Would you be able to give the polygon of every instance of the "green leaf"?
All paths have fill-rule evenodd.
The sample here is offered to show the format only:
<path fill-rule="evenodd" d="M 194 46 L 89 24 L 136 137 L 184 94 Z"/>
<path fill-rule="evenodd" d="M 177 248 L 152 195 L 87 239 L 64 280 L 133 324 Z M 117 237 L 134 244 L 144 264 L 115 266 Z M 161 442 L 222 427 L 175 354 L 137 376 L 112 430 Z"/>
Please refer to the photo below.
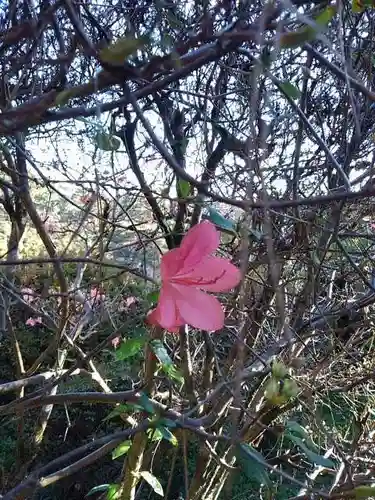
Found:
<path fill-rule="evenodd" d="M 363 499 L 370 498 L 375 496 L 375 486 L 369 486 L 361 485 L 363 486 L 359 486 L 354 489 L 355 499 Z"/>
<path fill-rule="evenodd" d="M 300 448 L 301 448 L 311 463 L 324 467 L 331 468 L 335 468 L 334 462 L 310 450 L 300 437 L 294 436 L 291 434 L 285 434 L 285 437 L 287 437 L 293 442 Z"/>
<path fill-rule="evenodd" d="M 304 442 L 307 447 L 312 451 L 318 452 L 319 450 L 318 448 L 309 435 L 306 429 L 295 421 L 291 420 L 286 423 L 285 429 L 286 431 L 285 436 L 292 435 L 301 438 Z"/>
<path fill-rule="evenodd" d="M 118 361 L 122 361 L 132 357 L 138 354 L 142 349 L 145 343 L 145 338 L 133 338 L 127 340 L 121 344 L 119 348 L 115 350 L 115 355 Z"/>
<path fill-rule="evenodd" d="M 184 382 L 184 378 L 181 372 L 173 365 L 162 365 L 162 368 L 165 373 L 170 379 L 174 380 L 182 385 Z"/>
<path fill-rule="evenodd" d="M 170 442 L 175 446 L 179 445 L 178 444 L 177 438 L 166 428 L 162 426 L 158 425 L 156 427 L 152 427 L 147 430 L 147 433 L 152 442 L 156 441 L 160 441 L 163 439 L 165 439 Z"/>
<path fill-rule="evenodd" d="M 88 497 L 93 495 L 96 493 L 107 491 L 111 486 L 111 484 L 101 484 L 103 485 L 99 485 L 91 489 L 86 495 L 86 497 Z"/>
<path fill-rule="evenodd" d="M 169 365 L 173 365 L 173 363 L 166 349 L 161 341 L 157 339 L 150 341 L 150 345 L 154 353 L 160 362 L 162 364 Z"/>
<path fill-rule="evenodd" d="M 123 64 L 127 58 L 145 45 L 148 41 L 147 37 L 141 37 L 137 38 L 129 36 L 131 37 L 126 37 L 120 38 L 116 41 L 107 47 L 101 50 L 99 54 L 101 59 L 105 62 L 112 64 Z"/>
<path fill-rule="evenodd" d="M 123 405 L 119 405 L 112 410 L 103 420 L 103 421 L 107 421 L 112 419 L 125 413 L 128 413 L 131 407 L 126 404 L 121 404 Z"/>
<path fill-rule="evenodd" d="M 218 211 L 211 207 L 209 207 L 208 212 L 209 212 L 208 219 L 213 223 L 220 228 L 231 232 L 235 234 L 236 234 L 235 227 L 235 222 L 229 219 L 227 219 L 218 212 Z"/>
<path fill-rule="evenodd" d="M 323 10 L 314 20 L 316 26 L 306 26 L 294 32 L 286 33 L 281 34 L 280 43 L 281 48 L 296 48 L 302 45 L 306 42 L 313 41 L 318 33 L 325 31 L 329 23 L 332 19 L 336 13 L 336 6 L 330 5 Z"/>
<path fill-rule="evenodd" d="M 113 460 L 120 457 L 128 452 L 132 444 L 132 443 L 130 440 L 126 440 L 115 448 L 112 452 L 112 458 Z"/>
<path fill-rule="evenodd" d="M 124 404 L 116 406 L 103 420 L 103 421 L 107 421 L 119 416 L 123 414 L 127 414 L 133 411 L 136 411 L 143 410 L 143 407 L 139 405 L 130 403 L 128 404 Z"/>
<path fill-rule="evenodd" d="M 304 451 L 306 455 L 310 462 L 320 466 L 323 467 L 334 469 L 335 467 L 335 463 L 327 458 L 312 451 L 305 447 Z"/>
<path fill-rule="evenodd" d="M 301 46 L 305 43 L 314 40 L 315 33 L 308 28 L 303 29 L 303 30 L 295 32 L 286 33 L 281 36 L 280 43 L 281 48 L 285 49 L 288 48 L 292 49 L 293 48 L 297 48 Z"/>
<path fill-rule="evenodd" d="M 155 413 L 155 410 L 153 405 L 151 401 L 147 396 L 146 394 L 142 393 L 140 397 L 139 398 L 139 403 L 146 412 L 152 415 L 156 414 Z"/>
<path fill-rule="evenodd" d="M 163 370 L 170 378 L 175 380 L 180 383 L 184 383 L 184 378 L 178 369 L 174 365 L 171 359 L 168 354 L 168 353 L 163 344 L 160 340 L 152 340 L 150 343 L 151 348 L 155 355 L 158 359 L 161 364 Z"/>
<path fill-rule="evenodd" d="M 251 480 L 256 480 L 260 484 L 266 485 L 271 490 L 272 484 L 268 472 L 264 464 L 265 460 L 263 456 L 256 450 L 248 444 L 242 444 L 238 445 L 236 454 L 237 460 L 244 474 Z"/>
<path fill-rule="evenodd" d="M 355 13 L 360 13 L 364 10 L 364 6 L 362 1 L 360 0 L 352 0 L 352 11 Z"/>
<path fill-rule="evenodd" d="M 104 132 L 97 132 L 97 133 L 94 138 L 95 143 L 98 148 L 104 151 L 116 151 L 120 148 L 120 144 L 121 144 L 119 139 L 111 135 Z"/>
<path fill-rule="evenodd" d="M 178 182 L 177 186 L 179 195 L 182 198 L 187 198 L 189 195 L 191 191 L 191 186 L 189 182 L 188 181 L 183 179 L 179 179 Z"/>
<path fill-rule="evenodd" d="M 162 440 L 163 438 L 162 432 L 161 432 L 159 428 L 149 428 L 147 431 L 148 436 L 151 440 L 153 442 L 158 442 Z"/>
<path fill-rule="evenodd" d="M 284 81 L 279 84 L 280 87 L 285 94 L 290 98 L 294 100 L 299 98 L 301 94 L 300 93 L 299 89 L 296 87 L 291 83 L 287 81 Z"/>
<path fill-rule="evenodd" d="M 153 475 L 148 471 L 140 471 L 140 476 L 151 486 L 155 493 L 161 496 L 164 496 L 164 494 L 162 486 L 156 477 Z"/>
<path fill-rule="evenodd" d="M 305 428 L 298 423 L 298 422 L 291 420 L 287 422 L 285 426 L 286 430 L 305 439 L 310 439 L 308 433 Z"/>
<path fill-rule="evenodd" d="M 120 485 L 116 484 L 111 484 L 110 487 L 107 492 L 106 499 L 107 500 L 116 500 L 120 498 L 119 495 L 119 493 Z"/>
<path fill-rule="evenodd" d="M 335 5 L 330 5 L 324 9 L 315 19 L 315 21 L 316 25 L 320 28 L 324 28 L 327 26 L 334 16 L 336 14 L 337 8 Z"/>
<path fill-rule="evenodd" d="M 147 295 L 147 300 L 150 304 L 154 304 L 158 302 L 159 297 L 160 293 L 160 290 L 156 290 L 151 292 Z"/>
<path fill-rule="evenodd" d="M 355 13 L 360 13 L 364 11 L 365 10 L 364 3 L 362 0 L 352 0 L 352 11 Z"/>
<path fill-rule="evenodd" d="M 163 427 L 157 427 L 156 429 L 159 431 L 162 437 L 163 438 L 170 442 L 173 446 L 177 446 L 178 445 L 178 441 L 174 434 L 171 433 L 167 428 Z"/>

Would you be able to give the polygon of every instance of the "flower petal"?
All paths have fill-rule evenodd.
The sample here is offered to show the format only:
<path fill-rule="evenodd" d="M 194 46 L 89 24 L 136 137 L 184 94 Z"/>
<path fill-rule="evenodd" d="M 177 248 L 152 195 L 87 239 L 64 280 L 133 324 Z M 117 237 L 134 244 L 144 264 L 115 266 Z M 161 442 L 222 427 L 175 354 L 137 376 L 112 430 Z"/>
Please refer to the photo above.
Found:
<path fill-rule="evenodd" d="M 194 226 L 187 232 L 182 241 L 180 247 L 170 250 L 163 255 L 161 261 L 161 274 L 162 280 L 166 280 L 180 272 L 191 269 L 199 263 L 202 259 L 211 254 L 218 248 L 220 241 L 220 236 L 214 225 L 208 221 L 204 221 L 199 224 Z"/>
<path fill-rule="evenodd" d="M 178 311 L 172 287 L 167 285 L 161 288 L 157 307 L 148 315 L 147 322 L 151 324 L 158 325 L 167 330 L 174 331 L 184 324 L 184 322 Z"/>
<path fill-rule="evenodd" d="M 183 266 L 184 260 L 181 254 L 181 248 L 175 248 L 167 252 L 162 256 L 160 269 L 161 275 L 162 280 L 166 280 L 171 277 L 178 273 Z"/>
<path fill-rule="evenodd" d="M 173 285 L 175 299 L 179 314 L 184 322 L 198 329 L 209 331 L 215 331 L 221 329 L 224 324 L 224 312 L 220 303 L 216 298 L 205 293 L 195 288 L 182 285 Z"/>
<path fill-rule="evenodd" d="M 181 284 L 188 286 L 193 286 L 212 292 L 222 292 L 227 291 L 237 286 L 241 279 L 240 270 L 226 259 L 210 256 L 205 258 L 191 270 L 183 274 L 179 272 L 170 282 Z"/>
<path fill-rule="evenodd" d="M 182 241 L 179 249 L 181 257 L 183 261 L 183 269 L 186 270 L 195 266 L 205 257 L 209 256 L 218 248 L 220 241 L 220 236 L 214 225 L 208 221 L 204 221 L 194 226 L 187 232 Z"/>

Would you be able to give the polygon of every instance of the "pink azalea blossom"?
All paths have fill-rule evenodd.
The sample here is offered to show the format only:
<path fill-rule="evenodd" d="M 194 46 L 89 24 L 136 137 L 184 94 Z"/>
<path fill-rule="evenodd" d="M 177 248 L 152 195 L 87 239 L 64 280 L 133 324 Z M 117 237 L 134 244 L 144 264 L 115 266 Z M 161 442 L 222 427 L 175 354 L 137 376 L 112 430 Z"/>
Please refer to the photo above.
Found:
<path fill-rule="evenodd" d="M 89 204 L 92 199 L 92 195 L 85 195 L 80 197 L 80 202 L 84 204 Z"/>
<path fill-rule="evenodd" d="M 129 308 L 130 307 L 137 304 L 138 303 L 138 299 L 137 298 L 133 296 L 128 296 L 124 301 L 125 306 Z"/>
<path fill-rule="evenodd" d="M 161 272 L 162 284 L 157 307 L 147 316 L 147 323 L 158 325 L 167 330 L 177 332 L 180 326 L 188 324 L 198 329 L 209 331 L 215 331 L 221 329 L 224 324 L 224 311 L 219 301 L 215 297 L 204 292 L 221 292 L 228 291 L 236 286 L 241 278 L 239 269 L 232 264 L 226 259 L 216 257 L 212 255 L 218 247 L 220 242 L 220 236 L 214 225 L 207 220 L 190 229 L 183 239 L 180 247 L 169 251 L 163 255 L 161 263 Z"/>
<path fill-rule="evenodd" d="M 130 296 L 128 297 L 123 299 L 121 303 L 119 304 L 118 309 L 120 312 L 124 312 L 132 309 L 138 304 L 138 300 L 136 297 Z"/>
<path fill-rule="evenodd" d="M 40 324 L 42 324 L 42 317 L 32 318 L 31 317 L 27 319 L 25 323 L 28 326 L 34 326 Z"/>
<path fill-rule="evenodd" d="M 112 346 L 116 349 L 120 344 L 122 339 L 121 338 L 120 336 L 116 336 L 118 337 L 114 337 L 111 341 Z"/>
<path fill-rule="evenodd" d="M 44 227 L 47 232 L 53 234 L 57 229 L 57 224 L 52 221 L 47 221 L 44 223 Z"/>
<path fill-rule="evenodd" d="M 35 294 L 34 290 L 28 287 L 21 288 L 22 298 L 25 302 L 30 303 L 34 301 L 35 299 Z"/>
<path fill-rule="evenodd" d="M 90 291 L 90 302 L 94 303 L 103 302 L 105 298 L 105 294 L 100 290 L 96 287 L 92 287 Z"/>

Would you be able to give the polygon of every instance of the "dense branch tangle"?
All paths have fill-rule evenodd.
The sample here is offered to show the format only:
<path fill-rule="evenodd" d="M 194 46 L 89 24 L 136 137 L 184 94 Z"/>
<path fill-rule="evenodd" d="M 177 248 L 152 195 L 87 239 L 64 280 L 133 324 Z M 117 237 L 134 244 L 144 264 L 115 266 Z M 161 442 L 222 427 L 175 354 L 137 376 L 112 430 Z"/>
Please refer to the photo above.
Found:
<path fill-rule="evenodd" d="M 368 480 L 359 474 L 372 458 L 366 444 L 371 437 L 364 400 L 371 401 L 373 293 L 372 260 L 374 233 L 367 219 L 374 214 L 372 173 L 374 153 L 373 10 L 356 15 L 347 1 L 339 4 L 326 32 L 298 39 L 298 29 L 331 6 L 326 1 L 267 4 L 261 2 L 161 3 L 145 1 L 88 2 L 52 1 L 12 1 L 1 17 L 0 50 L 1 70 L 0 113 L 2 206 L 13 227 L 6 255 L 2 260 L 2 323 L 17 362 L 14 382 L 9 381 L 0 391 L 14 389 L 18 396 L 0 407 L 0 415 L 16 412 L 23 433 L 31 408 L 45 408 L 38 440 L 42 443 L 53 405 L 83 403 L 113 404 L 128 402 L 145 404 L 140 393 L 147 391 L 156 416 L 167 418 L 179 445 L 174 448 L 163 442 L 158 448 L 146 430 L 155 426 L 146 411 L 122 412 L 119 425 L 126 428 L 100 436 L 89 442 L 41 467 L 20 457 L 20 476 L 8 478 L 6 498 L 49 485 L 94 463 L 125 439 L 134 441 L 121 470 L 111 474 L 111 481 L 120 484 L 122 499 L 134 499 L 144 469 L 162 475 L 161 458 L 171 477 L 163 476 L 168 499 L 182 493 L 191 500 L 217 500 L 239 467 L 236 444 L 250 443 L 258 452 L 271 453 L 269 463 L 258 457 L 267 472 L 276 464 L 272 479 L 277 490 L 286 477 L 297 491 L 316 487 L 307 477 L 311 465 L 301 458 L 301 448 L 285 451 L 275 445 L 290 420 L 297 419 L 312 431 L 324 450 L 332 447 L 335 462 L 318 494 L 322 498 L 335 498 Z M 142 280 L 144 271 L 106 257 L 117 233 L 133 234 L 139 252 L 149 246 L 164 250 L 179 245 L 183 231 L 207 214 L 211 207 L 228 217 L 220 250 L 242 267 L 243 288 L 222 299 L 228 316 L 225 330 L 215 335 L 182 331 L 181 340 L 167 335 L 164 340 L 168 352 L 185 376 L 183 389 L 159 371 L 147 344 L 142 365 L 128 376 L 134 386 L 128 392 L 101 374 L 107 349 L 125 322 L 125 338 L 142 323 L 147 309 L 138 311 L 137 323 L 126 323 L 115 300 L 107 302 L 104 319 L 96 321 L 95 311 L 83 297 L 84 315 L 73 324 L 71 302 L 81 298 L 82 278 L 88 265 L 95 269 L 96 285 L 111 287 L 104 271 L 110 266 Z M 93 221 L 95 237 L 82 256 L 69 255 L 70 249 L 57 250 L 44 225 L 32 191 L 34 178 L 80 216 L 71 239 L 78 238 L 85 225 Z M 73 174 L 57 156 L 67 135 L 81 149 L 80 136 L 99 123 L 119 148 L 112 149 L 109 175 L 93 155 L 91 178 Z M 42 290 L 33 305 L 24 300 L 16 280 L 18 267 L 33 264 L 53 265 L 59 288 L 44 308 Z M 44 350 L 26 361 L 10 299 L 19 301 L 28 314 L 41 308 L 49 336 Z M 263 395 L 273 356 L 279 356 L 291 367 L 301 390 L 299 397 L 274 406 Z M 356 410 L 357 433 L 350 443 L 345 432 L 328 425 L 322 407 L 331 404 L 330 393 L 340 394 L 346 387 Z M 27 213 L 49 255 L 18 257 Z M 31 154 L 37 135 L 57 145 L 51 174 Z M 145 40 L 121 60 L 106 60 L 103 50 L 120 38 Z M 89 187 L 93 196 L 83 208 L 61 191 L 57 171 L 72 185 Z M 102 392 L 65 390 L 72 374 L 87 376 Z M 75 332 L 91 328 L 105 338 L 87 347 Z M 132 208 L 137 201 L 145 211 L 134 220 Z M 74 280 L 66 272 L 67 263 L 77 264 Z M 45 385 L 32 391 L 30 385 L 43 381 Z M 38 446 L 33 457 L 44 459 Z M 84 125 L 76 118 L 90 118 Z M 151 334 L 161 339 L 161 331 Z"/>

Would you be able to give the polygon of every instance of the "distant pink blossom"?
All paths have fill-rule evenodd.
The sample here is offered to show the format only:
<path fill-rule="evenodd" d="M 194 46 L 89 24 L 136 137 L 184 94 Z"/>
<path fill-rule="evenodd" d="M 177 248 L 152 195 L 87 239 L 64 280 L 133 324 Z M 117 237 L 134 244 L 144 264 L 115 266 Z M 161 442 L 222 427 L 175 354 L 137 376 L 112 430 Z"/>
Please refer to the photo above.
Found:
<path fill-rule="evenodd" d="M 90 290 L 90 301 L 93 303 L 103 302 L 105 299 L 105 295 L 100 289 L 96 287 L 92 287 Z"/>
<path fill-rule="evenodd" d="M 118 310 L 121 312 L 127 311 L 128 310 L 134 307 L 139 302 L 137 298 L 132 296 L 130 296 L 126 298 L 119 304 Z"/>
<path fill-rule="evenodd" d="M 28 326 L 35 326 L 39 324 L 42 324 L 42 319 L 41 317 L 37 317 L 35 318 L 28 318 L 25 323 Z"/>
<path fill-rule="evenodd" d="M 35 299 L 35 292 L 33 289 L 26 287 L 25 287 L 21 289 L 22 297 L 22 298 L 25 302 L 30 303 L 34 301 Z"/>
<path fill-rule="evenodd" d="M 136 297 L 130 296 L 125 299 L 125 303 L 127 307 L 131 307 L 131 306 L 136 304 L 138 303 L 138 299 Z"/>
<path fill-rule="evenodd" d="M 239 269 L 227 259 L 215 257 L 212 255 L 218 248 L 220 241 L 220 236 L 214 225 L 207 220 L 190 229 L 183 239 L 180 247 L 169 251 L 163 255 L 161 263 L 161 272 L 162 284 L 157 307 L 147 315 L 147 322 L 176 333 L 181 325 L 188 324 L 198 329 L 209 331 L 215 331 L 221 329 L 224 324 L 224 311 L 219 301 L 215 297 L 204 292 L 223 292 L 234 288 L 239 282 L 241 278 Z"/>
<path fill-rule="evenodd" d="M 52 234 L 52 233 L 56 232 L 57 228 L 57 224 L 55 222 L 51 221 L 47 221 L 44 223 L 44 227 L 47 232 Z"/>
<path fill-rule="evenodd" d="M 90 203 L 90 202 L 92 199 L 92 195 L 83 195 L 85 196 L 81 196 L 79 200 L 80 200 L 81 203 L 86 204 Z"/>
<path fill-rule="evenodd" d="M 116 349 L 119 346 L 121 342 L 121 337 L 119 336 L 116 337 L 111 340 L 111 342 L 112 346 Z"/>

